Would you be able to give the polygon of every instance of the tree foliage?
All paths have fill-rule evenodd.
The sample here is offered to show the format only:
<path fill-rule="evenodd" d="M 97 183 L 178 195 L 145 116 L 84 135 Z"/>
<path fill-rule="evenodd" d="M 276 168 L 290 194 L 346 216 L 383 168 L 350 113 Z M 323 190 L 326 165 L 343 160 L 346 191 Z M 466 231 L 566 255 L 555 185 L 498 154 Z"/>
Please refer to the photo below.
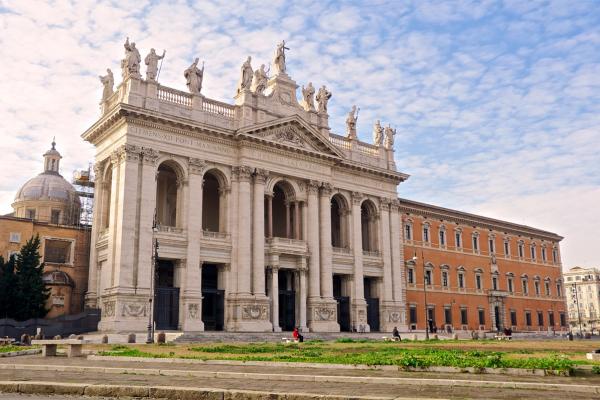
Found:
<path fill-rule="evenodd" d="M 0 318 L 10 318 L 21 321 L 33 318 L 44 318 L 48 311 L 45 306 L 50 290 L 46 287 L 43 281 L 44 264 L 40 262 L 41 257 L 39 253 L 40 241 L 39 236 L 37 235 L 27 241 L 16 256 L 11 256 L 7 262 L 0 256 Z"/>

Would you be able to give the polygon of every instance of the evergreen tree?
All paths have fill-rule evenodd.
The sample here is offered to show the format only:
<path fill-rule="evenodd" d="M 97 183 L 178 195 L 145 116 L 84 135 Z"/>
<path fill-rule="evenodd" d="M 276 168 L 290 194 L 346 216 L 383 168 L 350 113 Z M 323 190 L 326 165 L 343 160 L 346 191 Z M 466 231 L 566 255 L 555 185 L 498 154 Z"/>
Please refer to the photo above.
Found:
<path fill-rule="evenodd" d="M 18 304 L 19 300 L 17 289 L 17 282 L 15 272 L 15 258 L 13 254 L 6 263 L 0 255 L 0 318 L 14 318 L 16 315 L 16 304 Z"/>
<path fill-rule="evenodd" d="M 46 315 L 48 311 L 45 307 L 46 301 L 48 299 L 50 290 L 45 285 L 42 278 L 44 269 L 44 263 L 40 264 L 41 257 L 39 253 L 40 241 L 38 234 L 27 241 L 16 258 L 16 287 L 18 292 L 17 296 L 18 300 L 15 304 L 17 314 L 14 318 L 20 320 L 26 320 L 32 318 L 42 318 Z"/>

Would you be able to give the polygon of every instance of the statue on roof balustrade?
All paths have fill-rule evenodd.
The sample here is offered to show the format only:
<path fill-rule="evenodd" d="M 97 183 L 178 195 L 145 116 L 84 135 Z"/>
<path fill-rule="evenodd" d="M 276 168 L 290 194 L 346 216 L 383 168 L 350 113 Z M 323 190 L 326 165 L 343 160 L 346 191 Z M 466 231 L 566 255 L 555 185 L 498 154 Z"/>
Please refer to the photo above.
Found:
<path fill-rule="evenodd" d="M 327 106 L 328 102 L 332 95 L 332 93 L 327 90 L 325 85 L 323 85 L 319 90 L 316 96 L 316 99 L 318 103 L 318 113 L 327 113 Z"/>
<path fill-rule="evenodd" d="M 289 48 L 285 47 L 285 41 L 283 40 L 282 42 L 277 45 L 277 47 L 274 58 L 273 62 L 276 70 L 276 73 L 285 73 L 286 71 L 286 67 L 285 50 L 289 50 Z"/>
<path fill-rule="evenodd" d="M 268 74 L 269 70 L 265 71 L 265 66 L 263 63 L 254 73 L 252 84 L 252 91 L 257 94 L 262 94 L 266 88 L 268 79 Z"/>
<path fill-rule="evenodd" d="M 358 117 L 359 108 L 356 107 L 354 104 L 346 119 L 346 135 L 348 139 L 356 139 L 357 137 L 356 129 L 356 125 Z"/>
<path fill-rule="evenodd" d="M 240 82 L 239 81 L 237 92 L 239 93 L 244 90 L 250 90 L 252 84 L 253 74 L 253 70 L 251 64 L 251 58 L 252 57 L 248 56 L 247 60 L 242 64 Z"/>
<path fill-rule="evenodd" d="M 197 67 L 200 58 L 196 58 L 194 62 L 184 71 L 184 75 L 186 79 L 186 83 L 189 90 L 192 94 L 196 95 L 200 95 L 202 87 L 203 76 L 204 70 L 204 61 L 202 65 L 202 70 Z"/>
<path fill-rule="evenodd" d="M 392 149 L 394 144 L 394 137 L 396 133 L 396 129 L 391 128 L 390 124 L 384 130 L 384 137 L 385 135 L 384 143 L 384 147 L 387 149 Z"/>
<path fill-rule="evenodd" d="M 306 88 L 303 85 L 302 88 L 303 104 L 306 111 L 315 111 L 314 99 L 315 89 L 311 82 L 310 81 Z"/>
<path fill-rule="evenodd" d="M 147 66 L 146 75 L 146 79 L 153 82 L 156 81 L 158 73 L 159 68 L 158 67 L 158 61 L 163 59 L 167 51 L 163 50 L 162 56 L 157 55 L 154 48 L 152 48 L 149 53 L 145 58 L 145 63 Z"/>
<path fill-rule="evenodd" d="M 130 43 L 128 36 L 124 44 L 125 52 L 125 58 L 121 61 L 122 75 L 124 79 L 130 76 L 136 78 L 141 78 L 140 70 L 141 56 L 134 42 Z"/>
<path fill-rule="evenodd" d="M 383 137 L 384 130 L 380 123 L 380 120 L 377 120 L 373 128 L 373 144 L 377 146 L 381 146 Z"/>
<path fill-rule="evenodd" d="M 114 84 L 114 79 L 112 71 L 108 67 L 107 71 L 107 75 L 98 77 L 103 85 L 102 102 L 106 101 L 114 92 L 113 88 Z"/>

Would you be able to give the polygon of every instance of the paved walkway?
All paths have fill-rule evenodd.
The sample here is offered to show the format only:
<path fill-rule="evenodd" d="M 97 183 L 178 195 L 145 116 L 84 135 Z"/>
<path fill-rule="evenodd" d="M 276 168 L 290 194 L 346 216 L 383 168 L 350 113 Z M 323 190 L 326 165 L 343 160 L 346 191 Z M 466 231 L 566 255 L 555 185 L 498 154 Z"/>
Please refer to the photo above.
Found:
<path fill-rule="evenodd" d="M 275 393 L 302 393 L 336 395 L 351 397 L 362 396 L 371 396 L 383 399 L 402 397 L 407 398 L 439 398 L 536 399 L 549 395 L 555 397 L 559 395 L 568 396 L 570 400 L 593 398 L 600 395 L 600 389 L 596 394 L 580 392 L 582 387 L 600 387 L 600 377 L 511 377 L 500 375 L 409 373 L 393 371 L 363 370 L 341 370 L 306 368 L 266 367 L 231 365 L 176 364 L 172 363 L 147 363 L 140 361 L 90 361 L 83 358 L 68 359 L 64 357 L 44 358 L 37 356 L 23 356 L 0 361 L 0 381 L 51 381 L 65 383 L 154 386 L 202 387 L 207 388 L 263 391 Z M 312 376 L 312 382 L 306 382 L 305 376 Z M 536 388 L 525 388 L 532 384 Z M 512 387 L 506 387 L 508 381 Z"/>

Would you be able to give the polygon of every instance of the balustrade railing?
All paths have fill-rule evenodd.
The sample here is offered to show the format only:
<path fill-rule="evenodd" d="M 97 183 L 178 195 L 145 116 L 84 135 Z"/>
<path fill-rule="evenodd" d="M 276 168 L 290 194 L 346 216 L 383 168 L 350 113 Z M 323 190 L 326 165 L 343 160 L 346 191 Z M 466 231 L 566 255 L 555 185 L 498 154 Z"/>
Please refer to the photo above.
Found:
<path fill-rule="evenodd" d="M 192 107 L 192 96 L 191 94 L 174 89 L 163 86 L 159 86 L 157 95 L 159 100 L 167 102 L 176 104 L 187 107 Z"/>
<path fill-rule="evenodd" d="M 333 253 L 346 255 L 351 254 L 351 250 L 349 248 L 345 247 L 332 247 L 332 249 Z"/>
<path fill-rule="evenodd" d="M 351 150 L 351 143 L 349 140 L 342 136 L 334 134 L 331 133 L 329 137 L 330 142 L 335 146 L 341 148 L 345 150 Z"/>
<path fill-rule="evenodd" d="M 171 226 L 157 225 L 157 230 L 158 232 L 177 233 L 182 233 L 184 229 L 180 228 Z"/>
<path fill-rule="evenodd" d="M 234 113 L 235 107 L 229 104 L 210 99 L 204 97 L 203 106 L 203 111 L 214 114 L 222 115 L 228 118 L 234 118 Z"/>
<path fill-rule="evenodd" d="M 379 257 L 381 256 L 381 252 L 379 251 L 375 251 L 363 250 L 363 255 L 366 256 L 375 257 Z"/>
<path fill-rule="evenodd" d="M 227 233 L 223 232 L 216 232 L 205 230 L 202 232 L 204 238 L 210 238 L 223 239 L 227 239 L 231 236 Z"/>
<path fill-rule="evenodd" d="M 364 154 L 375 157 L 379 155 L 379 147 L 374 145 L 369 144 L 367 143 L 357 142 L 356 147 L 357 151 L 363 154 Z"/>
<path fill-rule="evenodd" d="M 273 237 L 271 238 L 266 238 L 267 243 L 272 244 L 285 244 L 299 246 L 303 246 L 307 243 L 303 240 L 289 238 Z"/>

